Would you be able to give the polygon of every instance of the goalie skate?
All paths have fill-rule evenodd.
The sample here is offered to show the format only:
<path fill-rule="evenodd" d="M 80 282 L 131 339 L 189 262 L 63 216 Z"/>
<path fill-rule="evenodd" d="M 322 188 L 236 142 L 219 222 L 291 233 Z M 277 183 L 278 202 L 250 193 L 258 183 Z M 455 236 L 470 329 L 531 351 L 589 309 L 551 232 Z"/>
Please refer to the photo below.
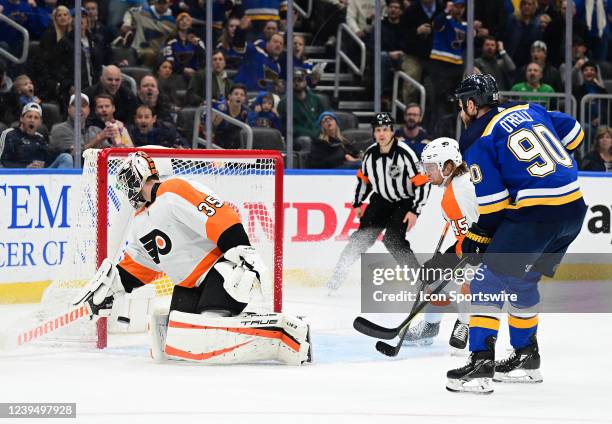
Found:
<path fill-rule="evenodd" d="M 414 327 L 408 328 L 407 333 L 403 341 L 403 344 L 409 346 L 427 346 L 433 344 L 433 339 L 439 334 L 440 323 L 429 323 L 424 320 Z"/>

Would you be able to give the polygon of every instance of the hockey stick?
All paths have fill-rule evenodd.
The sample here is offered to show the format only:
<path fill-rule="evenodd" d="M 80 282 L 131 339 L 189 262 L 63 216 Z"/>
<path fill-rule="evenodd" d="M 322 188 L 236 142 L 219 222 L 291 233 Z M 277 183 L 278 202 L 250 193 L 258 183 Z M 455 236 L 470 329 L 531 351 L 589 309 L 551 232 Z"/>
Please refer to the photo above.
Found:
<path fill-rule="evenodd" d="M 91 310 L 89 304 L 88 303 L 76 306 L 69 310 L 37 324 L 33 327 L 0 334 L 0 350 L 12 350 L 23 346 L 40 338 L 63 328 L 81 319 L 91 317 Z"/>
<path fill-rule="evenodd" d="M 397 356 L 402 346 L 405 337 L 408 331 L 403 331 L 400 336 L 398 343 L 394 346 L 382 341 L 378 341 L 376 344 L 376 349 L 384 355 L 392 357 Z M 410 324 L 413 318 L 431 302 L 428 299 L 414 305 L 410 315 L 400 324 L 400 329 Z M 440 280 L 433 284 L 438 284 L 435 290 L 433 290 L 430 296 L 436 295 L 441 292 L 452 279 L 445 280 Z M 467 257 L 464 257 L 453 269 L 453 271 L 463 266 L 467 261 Z"/>
<path fill-rule="evenodd" d="M 392 328 L 383 327 L 362 317 L 356 317 L 353 323 L 353 327 L 359 332 L 365 335 L 376 338 L 389 340 L 397 337 L 404 328 L 404 326 L 411 321 L 406 321 L 401 324 L 398 327 Z M 437 244 L 435 252 L 439 253 L 441 247 L 450 226 L 448 222 L 447 222 L 443 230 L 443 232 Z M 410 313 L 409 318 L 412 319 L 416 308 L 419 303 L 415 301 Z M 419 289 L 418 293 L 421 293 L 425 286 L 426 285 L 422 283 Z"/>

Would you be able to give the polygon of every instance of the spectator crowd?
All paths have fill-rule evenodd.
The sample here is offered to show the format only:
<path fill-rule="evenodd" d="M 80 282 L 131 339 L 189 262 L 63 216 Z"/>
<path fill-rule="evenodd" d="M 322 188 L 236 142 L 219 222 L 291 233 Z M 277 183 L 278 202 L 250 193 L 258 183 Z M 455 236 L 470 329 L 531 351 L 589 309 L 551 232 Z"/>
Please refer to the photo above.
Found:
<path fill-rule="evenodd" d="M 76 142 L 82 149 L 152 145 L 191 148 L 193 136 L 210 139 L 218 148 L 245 148 L 241 128 L 225 118 L 250 126 L 277 132 L 280 139 L 285 135 L 287 114 L 286 90 L 293 90 L 293 132 L 295 149 L 308 167 L 343 168 L 359 166 L 361 152 L 367 144 L 355 142 L 354 135 L 344 130 L 342 111 L 333 111 L 328 98 L 318 90 L 324 67 L 306 57 L 306 43 L 334 50 L 338 25 L 345 23 L 366 46 L 369 59 L 374 55 L 375 0 L 322 0 L 313 2 L 315 8 L 308 19 L 295 14 L 298 32 L 292 40 L 285 39 L 287 4 L 285 0 L 213 0 L 213 46 L 206 46 L 203 40 L 206 0 L 84 0 L 82 10 L 75 10 L 73 0 L 0 0 L 0 12 L 28 30 L 31 42 L 28 60 L 20 65 L 0 58 L 0 167 L 73 167 Z M 433 136 L 454 135 L 457 111 L 447 97 L 465 74 L 466 32 L 466 0 L 383 0 L 381 29 L 382 108 L 390 108 L 393 74 L 400 70 L 425 87 L 427 108 L 421 111 L 419 93 L 414 84 L 404 84 L 398 95 L 405 105 L 402 124 L 394 133 L 418 153 Z M 492 73 L 502 91 L 520 92 L 515 99 L 542 103 L 552 108 L 563 106 L 550 96 L 564 91 L 565 16 L 567 0 L 475 0 L 475 72 Z M 571 76 L 577 103 L 587 94 L 608 94 L 602 73 L 610 70 L 608 45 L 612 0 L 574 0 Z M 612 170 L 608 104 L 593 103 L 588 112 L 593 149 L 582 160 L 583 169 Z M 205 103 L 206 59 L 207 48 L 212 56 L 213 134 L 205 134 L 203 124 L 194 136 L 192 120 L 181 118 Z M 21 55 L 23 36 L 13 28 L 0 21 L 0 47 L 16 56 Z M 74 49 L 81 51 L 81 111 L 76 111 L 74 83 Z M 293 87 L 286 87 L 286 44 L 293 45 Z M 362 83 L 371 91 L 373 84 L 373 60 L 368 60 Z M 80 43 L 75 43 L 75 16 L 81 15 Z M 77 138 L 74 132 L 75 113 L 80 113 L 82 127 Z M 347 46 L 350 56 L 357 53 Z"/>

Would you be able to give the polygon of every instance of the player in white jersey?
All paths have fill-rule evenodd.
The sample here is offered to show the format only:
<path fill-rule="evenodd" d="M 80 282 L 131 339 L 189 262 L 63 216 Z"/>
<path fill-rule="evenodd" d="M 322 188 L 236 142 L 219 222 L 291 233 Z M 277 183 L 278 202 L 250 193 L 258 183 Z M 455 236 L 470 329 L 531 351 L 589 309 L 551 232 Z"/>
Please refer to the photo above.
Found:
<path fill-rule="evenodd" d="M 471 181 L 469 171 L 461 155 L 457 141 L 443 137 L 434 140 L 426 145 L 421 156 L 421 161 L 430 183 L 444 189 L 441 205 L 444 218 L 453 230 L 456 241 L 444 254 L 436 252 L 433 258 L 423 264 L 423 268 L 453 268 L 458 262 L 461 255 L 461 243 L 472 223 L 478 220 L 477 202 L 474 186 Z M 433 343 L 433 338 L 438 335 L 442 314 L 428 311 L 424 315 L 424 320 L 409 329 L 404 340 L 404 344 L 413 345 L 428 345 Z M 463 350 L 467 344 L 469 329 L 469 318 L 467 311 L 468 306 L 466 302 L 458 303 L 459 312 L 449 342 L 452 347 Z M 460 287 L 463 294 L 469 293 L 468 283 L 464 282 Z M 432 306 L 447 306 L 449 302 L 434 302 Z M 433 309 L 430 305 L 429 310 Z"/>
<path fill-rule="evenodd" d="M 300 364 L 310 360 L 309 326 L 300 319 L 283 314 L 242 314 L 254 295 L 261 292 L 261 286 L 272 285 L 267 269 L 250 243 L 238 213 L 205 185 L 175 177 L 160 181 L 154 161 L 142 151 L 130 154 L 118 170 L 117 188 L 127 196 L 131 204 L 136 210 L 127 247 L 122 260 L 114 265 L 108 258 L 103 262 L 96 275 L 75 301 L 75 305 L 88 302 L 95 315 L 107 314 L 115 298 L 153 281 L 164 272 L 175 284 L 168 315 L 154 315 L 151 324 L 152 356 L 156 359 L 167 358 L 212 363 L 241 363 L 262 360 L 277 360 L 291 364 Z"/>

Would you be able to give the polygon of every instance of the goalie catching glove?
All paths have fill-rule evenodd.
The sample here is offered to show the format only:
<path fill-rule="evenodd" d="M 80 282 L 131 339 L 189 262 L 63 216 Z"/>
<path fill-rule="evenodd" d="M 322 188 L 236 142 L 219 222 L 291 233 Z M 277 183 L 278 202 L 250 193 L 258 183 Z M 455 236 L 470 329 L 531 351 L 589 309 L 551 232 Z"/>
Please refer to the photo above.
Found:
<path fill-rule="evenodd" d="M 224 277 L 224 287 L 228 294 L 238 302 L 247 303 L 251 300 L 254 291 L 260 291 L 262 287 L 270 284 L 270 279 L 267 268 L 253 247 L 244 245 L 240 245 L 230 249 L 225 253 L 223 257 L 226 261 L 219 261 L 214 267 Z"/>
<path fill-rule="evenodd" d="M 125 295 L 125 290 L 121 281 L 117 268 L 109 259 L 105 259 L 100 266 L 95 275 L 81 291 L 77 297 L 73 301 L 73 305 L 88 304 L 94 316 L 109 316 L 115 299 L 119 296 Z"/>

